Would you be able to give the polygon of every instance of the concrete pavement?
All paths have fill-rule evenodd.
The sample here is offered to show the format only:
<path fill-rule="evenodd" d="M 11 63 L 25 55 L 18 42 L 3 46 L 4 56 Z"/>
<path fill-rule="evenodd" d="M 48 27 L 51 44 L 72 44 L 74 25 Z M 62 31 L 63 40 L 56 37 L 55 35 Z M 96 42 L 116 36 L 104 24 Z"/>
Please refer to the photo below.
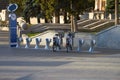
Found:
<path fill-rule="evenodd" d="M 98 52 L 96 53 L 91 54 L 86 52 L 82 53 L 78 53 L 74 52 L 67 53 L 63 51 L 64 52 L 54 52 L 54 53 L 51 51 L 30 49 L 18 48 L 12 48 L 5 46 L 0 46 L 0 80 L 120 80 L 120 55 L 119 50 L 111 50 L 110 52 L 106 50 L 103 50 L 103 51 L 99 49 L 95 52 Z M 112 51 L 114 52 L 116 53 L 112 53 Z"/>
<path fill-rule="evenodd" d="M 7 44 L 8 46 L 9 42 L 9 32 L 8 31 L 4 31 L 0 30 L 0 45 L 6 45 Z"/>
<path fill-rule="evenodd" d="M 54 53 L 51 51 L 40 49 L 34 49 L 16 48 L 10 48 L 7 42 L 6 46 L 5 44 L 0 44 L 0 80 L 120 80 L 120 50 L 106 49 L 95 49 L 95 52 L 93 53 L 89 53 L 86 51 L 79 53 L 74 51 L 67 53 L 64 51 L 54 52 Z"/>

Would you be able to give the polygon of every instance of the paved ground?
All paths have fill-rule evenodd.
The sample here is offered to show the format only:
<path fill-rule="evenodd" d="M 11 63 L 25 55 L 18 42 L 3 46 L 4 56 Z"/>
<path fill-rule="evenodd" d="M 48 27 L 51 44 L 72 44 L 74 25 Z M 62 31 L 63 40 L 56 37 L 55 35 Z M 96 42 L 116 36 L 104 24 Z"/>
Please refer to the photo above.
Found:
<path fill-rule="evenodd" d="M 106 51 L 97 51 L 91 54 L 86 52 L 78 53 L 75 52 L 67 53 L 63 51 L 64 52 L 57 52 L 53 53 L 52 51 L 39 50 L 31 49 L 11 48 L 4 46 L 0 46 L 0 80 L 120 80 L 120 55 L 119 51 L 113 51 L 113 54 L 111 49 L 111 51 L 107 53 L 107 49 Z"/>
<path fill-rule="evenodd" d="M 9 36 L 9 32 L 7 31 L 1 31 L 0 29 L 0 45 L 3 44 L 4 44 L 4 45 L 9 43 L 9 38 L 8 40 Z"/>
<path fill-rule="evenodd" d="M 32 49 L 16 48 L 12 48 L 8 47 L 8 43 L 6 44 L 1 44 L 0 47 L 0 80 L 120 80 L 120 50 L 106 49 L 95 49 L 94 53 L 89 53 L 86 51 L 84 51 L 80 53 L 74 51 L 72 52 L 67 53 L 64 51 L 54 52 L 54 53 L 51 51 L 39 49 L 38 50 Z M 4 39 L 2 38 L 0 38 L 0 39 Z"/>

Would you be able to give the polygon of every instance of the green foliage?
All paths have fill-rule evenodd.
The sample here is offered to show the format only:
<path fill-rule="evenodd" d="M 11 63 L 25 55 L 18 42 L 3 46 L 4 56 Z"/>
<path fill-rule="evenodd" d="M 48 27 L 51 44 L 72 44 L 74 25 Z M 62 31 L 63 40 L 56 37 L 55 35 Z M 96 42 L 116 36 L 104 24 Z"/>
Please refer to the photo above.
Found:
<path fill-rule="evenodd" d="M 28 33 L 27 35 L 28 37 L 32 37 L 41 33 Z"/>
<path fill-rule="evenodd" d="M 106 12 L 107 11 L 109 13 L 113 13 L 115 9 L 115 0 L 107 0 Z"/>
<path fill-rule="evenodd" d="M 9 0 L 9 3 L 16 3 L 18 5 L 18 9 L 16 11 L 17 16 L 21 16 L 23 11 L 24 7 L 23 5 L 25 0 Z"/>
<path fill-rule="evenodd" d="M 60 13 L 64 14 L 67 13 L 71 14 L 75 16 L 76 16 L 83 13 L 84 12 L 89 10 L 89 8 L 94 7 L 94 0 L 10 0 L 10 3 L 17 3 L 19 7 L 17 11 L 17 14 L 22 15 L 23 15 L 23 16 L 27 22 L 29 22 L 29 18 L 32 17 L 44 18 L 48 20 L 50 19 L 51 21 L 52 17 L 53 16 L 57 16 L 55 17 L 59 16 Z"/>

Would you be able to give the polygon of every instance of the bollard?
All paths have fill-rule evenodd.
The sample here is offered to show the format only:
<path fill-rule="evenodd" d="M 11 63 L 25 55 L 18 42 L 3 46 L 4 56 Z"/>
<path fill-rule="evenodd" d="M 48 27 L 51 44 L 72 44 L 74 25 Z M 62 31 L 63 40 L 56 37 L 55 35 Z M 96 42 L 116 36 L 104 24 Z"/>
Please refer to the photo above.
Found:
<path fill-rule="evenodd" d="M 59 37 L 58 37 L 56 41 L 56 50 L 60 50 L 61 48 L 61 41 Z"/>
<path fill-rule="evenodd" d="M 79 42 L 77 51 L 80 52 L 81 50 L 82 45 L 84 44 L 84 40 L 83 39 L 79 39 Z"/>
<path fill-rule="evenodd" d="M 90 49 L 89 47 L 89 52 L 91 52 L 91 54 L 94 50 L 95 44 L 96 46 L 96 41 L 95 40 L 91 40 Z"/>
<path fill-rule="evenodd" d="M 17 39 L 17 43 L 16 48 L 20 48 L 21 46 L 21 42 L 24 40 L 20 37 L 18 38 Z"/>
<path fill-rule="evenodd" d="M 45 48 L 46 50 L 50 50 L 50 45 L 51 39 L 46 38 L 46 43 Z"/>
<path fill-rule="evenodd" d="M 30 42 L 33 40 L 30 38 L 26 38 L 26 44 L 25 48 L 29 48 L 30 46 Z"/>
<path fill-rule="evenodd" d="M 39 38 L 34 39 L 36 40 L 36 42 L 35 49 L 39 49 L 40 48 L 39 43 L 40 45 L 41 39 Z"/>

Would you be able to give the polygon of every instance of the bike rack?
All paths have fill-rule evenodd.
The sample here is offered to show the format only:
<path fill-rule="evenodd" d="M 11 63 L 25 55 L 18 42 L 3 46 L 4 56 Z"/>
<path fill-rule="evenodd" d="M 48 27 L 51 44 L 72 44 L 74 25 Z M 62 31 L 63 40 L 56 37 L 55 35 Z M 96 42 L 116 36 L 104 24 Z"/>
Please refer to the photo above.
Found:
<path fill-rule="evenodd" d="M 91 40 L 90 49 L 89 47 L 89 51 L 91 54 L 94 50 L 95 44 L 96 46 L 96 41 L 95 40 Z"/>
<path fill-rule="evenodd" d="M 83 51 L 84 52 L 82 49 L 82 48 L 85 43 L 86 46 L 86 43 L 90 45 L 87 46 L 89 46 L 89 50 L 88 48 L 87 52 L 92 53 L 93 53 L 96 43 L 96 40 L 92 39 L 94 40 L 88 39 L 85 40 L 80 38 L 78 41 L 78 45 L 76 51 L 79 52 Z M 52 41 L 52 39 L 48 38 L 46 38 L 45 41 L 45 47 L 42 49 L 49 50 L 50 50 L 50 44 Z M 40 38 L 35 38 L 36 45 L 35 43 L 34 49 L 39 49 L 40 48 L 40 44 L 42 41 L 42 39 Z M 30 45 L 31 41 L 32 43 L 32 38 L 27 38 L 25 39 L 26 43 L 26 44 L 24 48 L 30 48 L 31 43 Z M 21 42 L 23 42 L 23 40 L 20 36 L 17 40 L 17 43 L 16 48 L 21 48 Z M 70 48 L 72 51 L 71 46 L 72 48 L 72 44 L 70 41 L 71 47 L 68 46 L 67 51 L 68 52 Z M 58 45 L 56 48 L 55 46 L 55 50 L 59 50 L 58 51 L 60 50 Z M 58 38 L 59 40 L 60 42 L 60 38 Z M 64 48 L 63 50 L 65 50 Z M 60 45 L 60 44 L 59 43 L 59 45 Z"/>
<path fill-rule="evenodd" d="M 50 46 L 51 40 L 52 39 L 46 38 L 46 41 L 45 50 L 50 50 Z"/>
<path fill-rule="evenodd" d="M 41 47 L 39 45 L 42 40 L 40 39 L 42 38 L 36 38 L 35 40 L 36 42 L 35 49 L 39 49 Z"/>
<path fill-rule="evenodd" d="M 20 48 L 21 46 L 21 42 L 23 42 L 23 40 L 20 36 L 18 39 L 17 37 L 17 43 L 16 48 Z"/>
<path fill-rule="evenodd" d="M 79 41 L 77 51 L 80 52 L 81 52 L 81 48 L 83 45 L 85 41 L 83 39 L 79 39 Z"/>
<path fill-rule="evenodd" d="M 30 38 L 26 38 L 26 44 L 25 48 L 30 48 L 30 42 L 33 40 Z"/>

